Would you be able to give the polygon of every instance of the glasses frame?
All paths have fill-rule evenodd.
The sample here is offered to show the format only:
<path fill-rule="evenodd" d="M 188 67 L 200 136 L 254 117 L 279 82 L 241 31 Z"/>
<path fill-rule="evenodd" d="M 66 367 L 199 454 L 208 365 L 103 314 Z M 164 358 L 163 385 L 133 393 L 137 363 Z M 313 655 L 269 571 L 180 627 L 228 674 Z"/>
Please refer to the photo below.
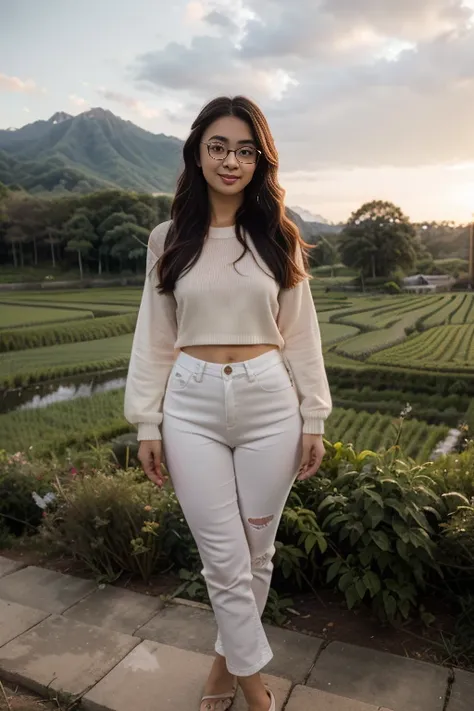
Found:
<path fill-rule="evenodd" d="M 210 154 L 210 148 L 212 144 L 209 142 L 205 142 L 201 141 L 201 143 L 207 147 L 209 157 L 216 161 L 223 161 L 227 159 L 229 153 L 233 152 L 237 161 L 241 164 L 246 165 L 256 165 L 258 162 L 262 154 L 262 151 L 253 146 L 251 147 L 255 148 L 256 154 L 256 158 L 255 162 L 250 163 L 239 160 L 237 156 L 238 151 L 246 146 L 236 149 L 227 149 L 226 155 L 221 158 L 216 158 Z"/>

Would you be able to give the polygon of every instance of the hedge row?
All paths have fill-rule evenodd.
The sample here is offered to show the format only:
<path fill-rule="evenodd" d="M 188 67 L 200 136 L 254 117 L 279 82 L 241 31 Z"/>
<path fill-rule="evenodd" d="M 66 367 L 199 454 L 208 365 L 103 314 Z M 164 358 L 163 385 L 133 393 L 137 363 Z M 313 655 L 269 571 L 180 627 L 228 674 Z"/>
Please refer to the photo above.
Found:
<path fill-rule="evenodd" d="M 129 361 L 129 357 L 117 356 L 106 360 L 78 363 L 71 365 L 61 365 L 8 375 L 0 380 L 0 387 L 9 388 L 21 387 L 35 383 L 47 381 L 62 377 L 67 377 L 84 373 L 94 373 L 109 370 L 127 367 Z"/>
<path fill-rule="evenodd" d="M 0 352 L 7 352 L 68 343 L 73 343 L 107 338 L 133 332 L 136 322 L 137 315 L 135 312 L 116 316 L 84 320 L 59 324 L 46 325 L 17 329 L 7 329 L 0 331 Z"/>
<path fill-rule="evenodd" d="M 416 393 L 436 394 L 445 396 L 456 394 L 474 397 L 474 378 L 470 375 L 462 373 L 437 373 L 400 368 L 362 366 L 357 368 L 343 367 L 336 365 L 332 366 L 328 363 L 327 370 L 330 383 L 340 388 L 355 388 L 359 389 L 366 386 L 374 390 L 389 390 L 410 391 Z"/>

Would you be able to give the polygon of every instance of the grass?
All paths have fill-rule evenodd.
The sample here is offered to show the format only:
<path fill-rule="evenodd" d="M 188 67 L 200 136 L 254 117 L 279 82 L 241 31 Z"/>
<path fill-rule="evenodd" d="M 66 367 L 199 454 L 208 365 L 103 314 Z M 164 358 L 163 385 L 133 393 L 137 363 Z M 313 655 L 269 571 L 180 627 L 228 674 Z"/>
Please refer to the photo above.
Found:
<path fill-rule="evenodd" d="M 53 451 L 59 453 L 64 451 L 66 447 L 80 445 L 100 439 L 107 439 L 127 432 L 132 429 L 125 419 L 123 413 L 124 389 L 97 394 L 88 398 L 79 398 L 71 401 L 55 403 L 45 408 L 16 411 L 0 415 L 0 448 L 10 452 L 27 451 L 31 445 L 37 454 L 42 455 Z"/>
<path fill-rule="evenodd" d="M 17 351 L 55 345 L 88 341 L 92 340 L 109 338 L 128 333 L 133 333 L 136 322 L 136 313 L 127 313 L 103 318 L 76 319 L 72 322 L 51 324 L 12 329 L 6 329 L 0 330 L 0 352 Z"/>
<path fill-rule="evenodd" d="M 133 430 L 124 418 L 123 411 L 124 389 L 97 394 L 88 398 L 80 398 L 73 401 L 56 403 L 45 408 L 16 411 L 0 416 L 0 447 L 10 452 L 25 451 L 32 445 L 36 453 L 43 454 L 51 451 L 62 452 L 68 446 L 82 445 L 100 439 L 106 439 Z M 393 416 L 348 409 L 335 408 L 327 422 L 326 435 L 330 441 L 352 442 L 357 449 L 374 449 L 391 446 L 395 442 L 397 421 Z M 449 427 L 429 425 L 425 422 L 412 420 L 405 423 L 401 441 L 406 454 L 418 459 L 428 458 L 438 441 L 446 436 Z"/>
<path fill-rule="evenodd" d="M 87 310 L 75 310 L 73 311 L 65 309 L 38 307 L 32 308 L 26 305 L 6 305 L 0 302 L 0 329 L 9 328 L 64 321 L 68 321 L 72 319 L 76 319 L 93 318 L 92 312 Z"/>
<path fill-rule="evenodd" d="M 127 365 L 131 349 L 133 334 L 128 333 L 123 335 L 78 343 L 70 343 L 59 345 L 0 354 L 0 383 L 5 386 L 36 382 L 48 379 L 45 375 L 53 375 L 53 370 L 56 377 L 72 373 L 89 372 L 111 366 Z"/>

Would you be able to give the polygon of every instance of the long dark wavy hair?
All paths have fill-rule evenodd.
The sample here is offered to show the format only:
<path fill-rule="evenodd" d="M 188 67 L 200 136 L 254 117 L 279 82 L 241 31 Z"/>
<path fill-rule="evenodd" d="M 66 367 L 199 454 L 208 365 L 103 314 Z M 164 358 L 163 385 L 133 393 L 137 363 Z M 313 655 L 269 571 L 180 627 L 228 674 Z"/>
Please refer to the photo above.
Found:
<path fill-rule="evenodd" d="M 206 104 L 192 125 L 190 134 L 183 147 L 184 169 L 178 181 L 176 193 L 171 208 L 172 223 L 165 240 L 164 251 L 158 263 L 159 292 L 173 292 L 177 279 L 192 268 L 201 254 L 211 220 L 207 183 L 197 162 L 200 142 L 205 131 L 214 122 L 223 117 L 234 116 L 246 122 L 253 134 L 257 147 L 261 152 L 252 180 L 246 187 L 243 203 L 236 213 L 236 236 L 243 247 L 242 253 L 234 265 L 250 250 L 245 239 L 245 231 L 250 235 L 259 254 L 281 288 L 290 288 L 306 277 L 308 245 L 303 241 L 296 226 L 285 214 L 284 203 L 285 192 L 278 182 L 278 155 L 267 120 L 258 106 L 246 97 L 238 96 L 233 98 L 219 97 Z"/>

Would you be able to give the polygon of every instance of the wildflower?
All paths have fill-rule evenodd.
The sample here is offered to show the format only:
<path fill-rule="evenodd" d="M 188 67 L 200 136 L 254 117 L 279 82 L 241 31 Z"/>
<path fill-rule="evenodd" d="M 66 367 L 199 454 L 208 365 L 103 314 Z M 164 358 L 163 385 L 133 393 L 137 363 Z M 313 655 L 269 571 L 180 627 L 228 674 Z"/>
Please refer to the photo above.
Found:
<path fill-rule="evenodd" d="M 148 512 L 152 510 L 152 507 L 150 505 L 146 505 L 144 508 L 144 510 Z"/>
<path fill-rule="evenodd" d="M 45 511 L 42 512 L 42 517 L 45 518 L 48 516 L 47 512 Z"/>
<path fill-rule="evenodd" d="M 400 413 L 400 417 L 404 418 L 405 417 L 412 412 L 412 407 L 408 402 L 405 407 Z"/>
<path fill-rule="evenodd" d="M 52 492 L 48 492 L 44 497 L 40 497 L 36 492 L 32 492 L 32 496 L 34 500 L 38 507 L 44 510 L 48 505 L 50 503 L 56 499 L 56 495 Z"/>
<path fill-rule="evenodd" d="M 75 467 L 71 467 L 70 470 L 70 476 L 74 478 L 77 474 L 78 473 L 76 468 Z"/>

